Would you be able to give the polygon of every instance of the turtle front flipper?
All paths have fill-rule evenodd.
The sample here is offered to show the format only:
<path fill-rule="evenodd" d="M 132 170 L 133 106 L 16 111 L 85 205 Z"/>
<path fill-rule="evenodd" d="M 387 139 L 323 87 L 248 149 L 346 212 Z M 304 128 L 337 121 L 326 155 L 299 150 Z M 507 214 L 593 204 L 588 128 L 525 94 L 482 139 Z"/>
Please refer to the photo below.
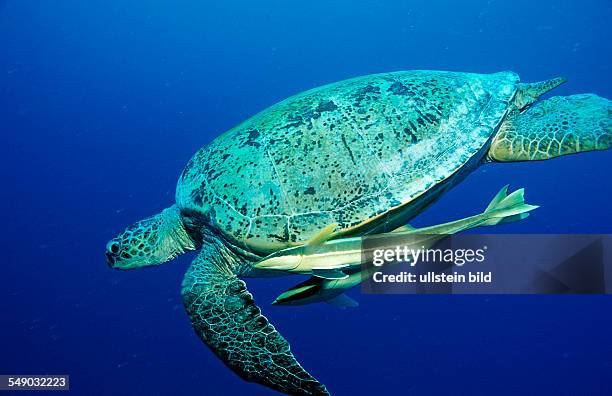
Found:
<path fill-rule="evenodd" d="M 202 250 L 188 271 L 183 282 L 182 292 L 184 303 L 196 333 L 225 364 L 246 381 L 255 382 L 291 395 L 329 395 L 325 387 L 303 369 L 291 352 L 289 344 L 261 313 L 243 281 L 239 280 L 232 269 L 240 266 L 239 259 L 221 242 L 204 243 Z"/>
<path fill-rule="evenodd" d="M 488 154 L 488 158 L 496 161 L 507 162 L 548 159 L 568 154 L 588 151 L 609 149 L 612 145 L 612 101 L 593 94 L 583 94 L 564 97 L 554 97 L 536 104 L 521 113 L 515 112 L 510 114 L 493 140 Z"/>

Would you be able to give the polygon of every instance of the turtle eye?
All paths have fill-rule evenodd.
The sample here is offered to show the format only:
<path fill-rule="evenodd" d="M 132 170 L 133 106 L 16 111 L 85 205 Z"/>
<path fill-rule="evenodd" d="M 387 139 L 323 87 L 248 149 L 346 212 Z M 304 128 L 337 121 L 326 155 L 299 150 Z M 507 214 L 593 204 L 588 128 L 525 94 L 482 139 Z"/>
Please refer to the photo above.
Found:
<path fill-rule="evenodd" d="M 110 253 L 116 254 L 118 253 L 120 249 L 120 245 L 119 242 L 115 241 L 111 241 L 107 246 L 107 251 Z"/>

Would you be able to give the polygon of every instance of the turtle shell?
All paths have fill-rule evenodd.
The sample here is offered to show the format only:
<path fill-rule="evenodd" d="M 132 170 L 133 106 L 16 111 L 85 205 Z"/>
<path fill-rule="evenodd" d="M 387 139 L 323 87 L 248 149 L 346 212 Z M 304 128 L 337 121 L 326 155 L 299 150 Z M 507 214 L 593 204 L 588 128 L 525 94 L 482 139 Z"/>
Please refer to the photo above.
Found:
<path fill-rule="evenodd" d="M 340 233 L 363 233 L 393 228 L 407 221 L 442 191 L 444 186 L 465 167 L 481 160 L 491 138 L 507 112 L 519 80 L 515 73 L 476 74 L 434 71 L 404 71 L 365 76 L 330 84 L 295 95 L 261 112 L 231 129 L 197 152 L 187 165 L 178 182 L 176 197 L 178 206 L 186 213 L 204 216 L 209 224 L 238 246 L 263 254 L 303 243 L 328 224 L 337 223 Z"/>

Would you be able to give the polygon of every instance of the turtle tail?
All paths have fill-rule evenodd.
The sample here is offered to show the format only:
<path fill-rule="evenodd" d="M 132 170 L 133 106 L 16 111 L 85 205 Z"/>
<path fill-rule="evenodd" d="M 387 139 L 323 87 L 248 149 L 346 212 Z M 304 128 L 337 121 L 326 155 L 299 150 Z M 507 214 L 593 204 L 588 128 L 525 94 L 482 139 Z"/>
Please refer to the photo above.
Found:
<path fill-rule="evenodd" d="M 526 107 L 536 102 L 539 97 L 557 87 L 568 81 L 563 77 L 556 77 L 548 80 L 532 83 L 523 83 L 519 84 L 515 99 L 514 104 L 518 110 L 522 110 Z"/>

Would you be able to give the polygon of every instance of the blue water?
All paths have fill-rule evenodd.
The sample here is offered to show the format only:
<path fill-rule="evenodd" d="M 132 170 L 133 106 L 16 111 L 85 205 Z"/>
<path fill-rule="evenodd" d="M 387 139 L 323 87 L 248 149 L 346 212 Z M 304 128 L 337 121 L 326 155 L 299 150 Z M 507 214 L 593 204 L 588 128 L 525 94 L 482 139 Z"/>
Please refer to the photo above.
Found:
<path fill-rule="evenodd" d="M 194 253 L 157 268 L 128 272 L 111 271 L 105 264 L 103 252 L 106 241 L 127 225 L 172 204 L 176 179 L 194 151 L 228 128 L 281 99 L 308 88 L 357 75 L 396 70 L 431 69 L 489 72 L 512 69 L 528 82 L 563 75 L 570 81 L 554 94 L 593 92 L 612 99 L 612 3 L 606 0 L 556 1 L 286 1 L 50 1 L 0 0 L 0 129 L 2 133 L 2 267 L 0 273 L 0 373 L 71 374 L 72 393 L 81 395 L 192 394 L 215 395 L 266 395 L 274 392 L 242 381 L 219 362 L 198 340 L 182 308 L 178 285 Z M 355 310 L 340 310 L 324 305 L 290 308 L 269 306 L 269 302 L 298 279 L 253 279 L 248 286 L 270 320 L 291 341 L 293 351 L 306 368 L 337 395 L 548 394 L 563 395 L 612 394 L 612 299 L 606 296 L 368 296 L 350 292 L 362 305 Z M 449 220 L 479 211 L 503 184 L 526 188 L 528 201 L 542 206 L 526 221 L 498 228 L 498 232 L 565 233 L 611 233 L 612 221 L 610 206 L 612 152 L 596 152 L 537 163 L 492 164 L 480 168 L 415 221 L 418 226 Z"/>

